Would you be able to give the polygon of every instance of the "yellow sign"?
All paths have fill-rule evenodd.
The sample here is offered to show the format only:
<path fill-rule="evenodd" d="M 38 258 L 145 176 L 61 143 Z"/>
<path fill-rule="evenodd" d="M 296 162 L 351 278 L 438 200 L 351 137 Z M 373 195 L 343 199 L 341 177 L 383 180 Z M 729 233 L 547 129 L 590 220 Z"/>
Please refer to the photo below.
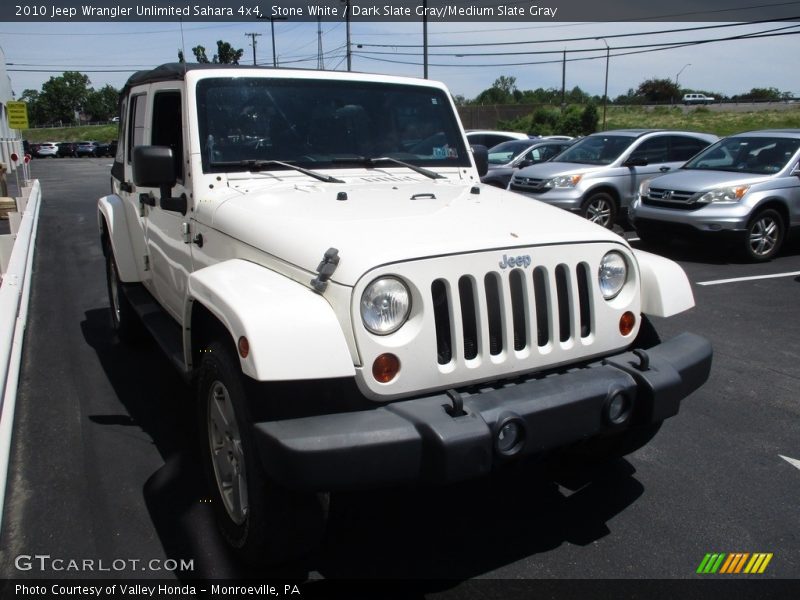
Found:
<path fill-rule="evenodd" d="M 27 106 L 25 102 L 17 101 L 10 101 L 6 103 L 8 118 L 8 127 L 14 129 L 29 129 Z"/>

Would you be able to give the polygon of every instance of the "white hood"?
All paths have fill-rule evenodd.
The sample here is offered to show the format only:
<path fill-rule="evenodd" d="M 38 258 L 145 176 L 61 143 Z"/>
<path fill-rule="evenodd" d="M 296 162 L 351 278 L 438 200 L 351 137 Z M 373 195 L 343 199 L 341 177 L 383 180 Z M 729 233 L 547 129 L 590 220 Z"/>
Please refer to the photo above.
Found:
<path fill-rule="evenodd" d="M 327 249 L 332 247 L 338 249 L 340 261 L 332 281 L 351 286 L 367 271 L 377 266 L 420 258 L 526 246 L 621 240 L 618 236 L 584 219 L 526 197 L 485 185 L 478 185 L 479 194 L 472 193 L 473 184 L 457 180 L 421 180 L 406 176 L 347 178 L 345 184 L 272 182 L 249 181 L 241 189 L 247 191 L 223 201 L 214 212 L 210 226 L 274 256 L 314 273 Z M 336 199 L 344 193 L 347 199 Z"/>

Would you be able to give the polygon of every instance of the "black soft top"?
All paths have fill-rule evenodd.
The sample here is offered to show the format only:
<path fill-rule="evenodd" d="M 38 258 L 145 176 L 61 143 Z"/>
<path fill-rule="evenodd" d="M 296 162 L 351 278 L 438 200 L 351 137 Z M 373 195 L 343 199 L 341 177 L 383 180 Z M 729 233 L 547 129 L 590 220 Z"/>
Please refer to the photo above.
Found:
<path fill-rule="evenodd" d="M 179 81 L 184 79 L 185 73 L 189 71 L 213 69 L 228 69 L 232 70 L 241 69 L 256 69 L 273 70 L 273 67 L 261 67 L 249 65 L 239 65 L 208 63 L 186 63 L 174 62 L 161 65 L 153 69 L 138 71 L 133 74 L 127 81 L 123 87 L 121 95 L 125 95 L 129 89 L 137 85 L 165 81 Z"/>

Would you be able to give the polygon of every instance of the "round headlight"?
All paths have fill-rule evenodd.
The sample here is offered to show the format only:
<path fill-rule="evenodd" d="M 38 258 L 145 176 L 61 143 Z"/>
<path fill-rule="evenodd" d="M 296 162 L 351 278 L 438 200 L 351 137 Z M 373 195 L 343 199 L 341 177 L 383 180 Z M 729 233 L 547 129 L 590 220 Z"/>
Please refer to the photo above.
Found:
<path fill-rule="evenodd" d="M 374 281 L 366 288 L 361 297 L 360 308 L 362 320 L 366 328 L 371 332 L 378 335 L 386 335 L 397 331 L 406 321 L 410 312 L 410 294 L 405 284 L 399 279 L 392 277 L 384 277 Z"/>
<path fill-rule="evenodd" d="M 611 251 L 606 254 L 601 261 L 598 273 L 598 280 L 601 292 L 603 296 L 606 300 L 610 300 L 620 293 L 627 279 L 627 264 L 625 259 L 619 252 Z"/>

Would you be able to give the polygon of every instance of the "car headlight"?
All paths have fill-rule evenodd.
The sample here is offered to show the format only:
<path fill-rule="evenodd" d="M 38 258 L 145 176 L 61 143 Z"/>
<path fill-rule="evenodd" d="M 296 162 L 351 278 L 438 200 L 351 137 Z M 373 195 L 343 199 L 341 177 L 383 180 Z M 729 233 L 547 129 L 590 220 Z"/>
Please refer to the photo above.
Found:
<path fill-rule="evenodd" d="M 625 259 L 619 252 L 611 251 L 604 255 L 601 261 L 598 271 L 598 281 L 601 292 L 603 296 L 606 300 L 610 300 L 619 294 L 627 280 L 628 267 Z"/>
<path fill-rule="evenodd" d="M 737 202 L 741 200 L 748 191 L 750 186 L 745 185 L 739 186 L 719 188 L 705 193 L 698 200 L 698 202 Z"/>
<path fill-rule="evenodd" d="M 386 335 L 397 331 L 405 322 L 409 316 L 411 305 L 410 295 L 407 287 L 402 281 L 394 277 L 382 277 L 369 284 L 362 295 L 360 305 L 361 316 L 365 327 L 371 332 L 377 335 Z"/>
<path fill-rule="evenodd" d="M 650 184 L 650 179 L 642 181 L 639 187 L 639 197 L 645 197 L 649 196 Z"/>
<path fill-rule="evenodd" d="M 552 188 L 554 187 L 571 188 L 575 187 L 580 181 L 583 175 L 579 174 L 577 175 L 567 175 L 555 177 L 547 181 L 546 186 Z"/>

